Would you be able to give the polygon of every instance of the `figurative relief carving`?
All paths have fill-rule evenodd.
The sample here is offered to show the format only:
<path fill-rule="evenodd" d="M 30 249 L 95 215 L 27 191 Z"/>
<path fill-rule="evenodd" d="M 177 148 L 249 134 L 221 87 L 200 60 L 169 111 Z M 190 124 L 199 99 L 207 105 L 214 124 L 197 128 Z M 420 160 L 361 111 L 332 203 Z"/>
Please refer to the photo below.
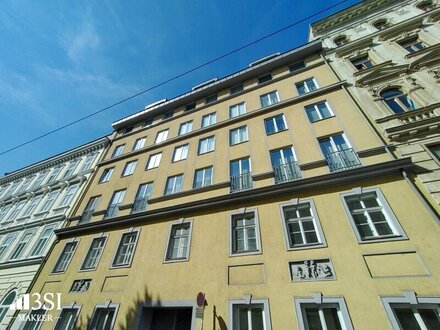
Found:
<path fill-rule="evenodd" d="M 332 280 L 336 279 L 334 270 L 331 261 L 328 259 L 322 259 L 318 260 L 310 260 L 290 262 L 290 267 L 292 282 L 314 281 L 325 280 Z"/>
<path fill-rule="evenodd" d="M 81 280 L 76 280 L 74 281 L 70 290 L 70 292 L 87 292 L 90 286 L 91 280 L 92 279 L 79 279 Z"/>

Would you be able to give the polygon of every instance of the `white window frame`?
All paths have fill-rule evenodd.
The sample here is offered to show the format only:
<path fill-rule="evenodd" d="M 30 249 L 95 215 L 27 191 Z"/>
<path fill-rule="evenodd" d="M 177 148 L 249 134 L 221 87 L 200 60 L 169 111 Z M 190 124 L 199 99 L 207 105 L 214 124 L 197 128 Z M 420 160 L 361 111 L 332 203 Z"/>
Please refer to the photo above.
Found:
<path fill-rule="evenodd" d="M 64 164 L 58 166 L 53 169 L 48 178 L 47 183 L 51 183 L 56 181 L 60 174 L 63 168 L 64 168 Z"/>
<path fill-rule="evenodd" d="M 80 170 L 80 173 L 88 170 L 91 168 L 94 161 L 97 155 L 97 153 L 91 153 L 87 155 L 86 156 Z"/>
<path fill-rule="evenodd" d="M 0 222 L 4 221 L 2 220 L 8 217 L 5 216 L 8 214 L 12 207 L 12 204 L 5 204 L 7 205 L 3 205 L 0 211 Z"/>
<path fill-rule="evenodd" d="M 235 318 L 235 309 L 241 307 L 246 307 L 251 308 L 252 304 L 253 306 L 262 305 L 263 309 L 263 316 L 264 328 L 259 330 L 272 330 L 271 323 L 269 306 L 269 302 L 267 298 L 261 298 L 255 299 L 251 296 L 249 296 L 248 299 L 230 299 L 229 302 L 228 307 L 229 321 L 229 325 L 228 329 L 238 329 Z M 249 322 L 247 326 L 249 327 Z M 252 328 L 247 328 L 251 330 Z"/>
<path fill-rule="evenodd" d="M 279 94 L 277 90 L 276 90 L 260 95 L 260 102 L 261 108 L 269 107 L 279 103 L 280 101 L 280 99 Z M 268 105 L 264 105 L 263 101 L 266 97 L 268 101 L 267 104 Z M 273 101 L 271 96 L 272 96 L 275 95 L 276 97 L 276 102 Z"/>
<path fill-rule="evenodd" d="M 20 216 L 20 215 L 23 211 L 25 203 L 26 205 L 26 200 L 21 200 L 16 203 L 15 203 L 13 208 L 8 218 L 8 222 L 11 222 L 21 217 Z"/>
<path fill-rule="evenodd" d="M 24 231 L 24 232 L 20 237 L 20 238 L 16 243 L 14 247 L 10 253 L 9 252 L 8 260 L 12 261 L 13 260 L 17 260 L 21 259 L 25 255 L 26 249 L 33 238 L 35 233 L 35 229 L 31 229 Z M 15 256 L 13 255 L 16 254 Z"/>
<path fill-rule="evenodd" d="M 54 190 L 47 194 L 41 208 L 38 212 L 39 213 L 45 212 L 49 212 L 52 207 L 54 204 L 60 193 L 60 191 L 58 190 Z"/>
<path fill-rule="evenodd" d="M 138 150 L 144 147 L 146 141 L 146 137 L 142 137 L 137 139 L 136 140 L 133 146 L 133 151 Z"/>
<path fill-rule="evenodd" d="M 320 317 L 321 323 L 325 322 L 324 317 L 322 310 L 323 307 L 333 307 L 337 305 L 338 311 L 338 318 L 341 325 L 342 329 L 347 330 L 353 330 L 353 328 L 345 301 L 343 297 L 324 297 L 319 293 L 315 293 L 313 297 L 302 297 L 294 298 L 294 304 L 297 317 L 298 325 L 298 329 L 303 330 L 308 330 L 308 326 L 307 326 L 303 308 L 307 306 L 312 306 L 317 308 Z"/>
<path fill-rule="evenodd" d="M 20 193 L 26 190 L 30 185 L 30 184 L 35 177 L 36 176 L 30 176 L 32 177 L 28 177 L 23 180 L 23 182 L 17 191 L 17 193 Z"/>
<path fill-rule="evenodd" d="M 114 158 L 122 154 L 124 150 L 125 146 L 125 144 L 119 144 L 121 145 L 117 145 L 113 151 L 112 156 L 111 154 L 111 158 Z"/>
<path fill-rule="evenodd" d="M 38 205 L 41 201 L 43 196 L 41 195 L 37 195 L 30 199 L 30 200 L 23 214 L 24 217 L 31 216 L 32 216 Z"/>
<path fill-rule="evenodd" d="M 37 178 L 36 179 L 33 183 L 31 187 L 33 188 L 37 188 L 41 186 L 48 174 L 48 171 L 44 171 L 46 172 L 41 172 L 39 173 Z"/>
<path fill-rule="evenodd" d="M 202 137 L 199 141 L 198 148 L 198 155 L 199 155 L 211 152 L 215 150 L 215 135 L 213 135 L 203 138 Z"/>
<path fill-rule="evenodd" d="M 166 141 L 168 137 L 169 129 L 163 129 L 165 130 L 158 131 L 155 140 L 154 144 L 160 143 Z"/>
<path fill-rule="evenodd" d="M 399 321 L 394 311 L 394 305 L 398 305 L 395 307 L 403 307 L 411 309 L 418 324 L 420 328 L 426 330 L 426 326 L 423 321 L 418 312 L 418 308 L 429 307 L 438 311 L 440 310 L 440 298 L 438 295 L 437 297 L 417 296 L 413 291 L 407 291 L 403 292 L 403 296 L 390 296 L 380 297 L 380 298 L 390 322 L 393 329 L 401 329 Z"/>
<path fill-rule="evenodd" d="M 262 247 L 259 222 L 258 211 L 256 208 L 248 209 L 243 208 L 243 209 L 238 210 L 230 213 L 229 218 L 229 257 L 236 256 L 251 255 L 258 254 L 262 254 Z M 255 225 L 256 249 L 252 250 L 247 249 L 242 251 L 237 251 L 235 240 L 235 229 L 234 222 L 235 218 L 249 214 L 250 213 L 254 214 Z"/>
<path fill-rule="evenodd" d="M 177 262 L 188 261 L 189 259 L 191 246 L 192 230 L 193 221 L 190 219 L 180 219 L 179 221 L 175 222 L 170 225 L 167 238 L 168 237 L 163 260 L 164 263 Z M 170 255 L 171 244 L 175 237 L 171 237 L 173 233 L 174 228 L 182 226 L 186 226 L 184 225 L 189 225 L 189 230 L 187 238 L 187 248 L 184 256 L 173 258 Z M 179 244 L 179 250 L 181 245 Z M 178 241 L 181 242 L 181 240 Z M 181 238 L 183 237 L 178 237 Z"/>
<path fill-rule="evenodd" d="M 385 197 L 379 188 L 370 188 L 364 189 L 360 188 L 356 188 L 349 192 L 341 193 L 340 196 L 343 206 L 353 230 L 358 243 L 365 243 L 407 239 L 407 237 L 394 214 Z M 393 235 L 382 235 L 384 236 L 377 235 L 366 238 L 362 238 L 360 235 L 345 198 L 356 195 L 368 194 L 369 193 L 375 193 L 379 202 L 379 204 L 388 224 L 393 231 Z M 370 228 L 374 227 L 372 220 L 370 218 L 369 214 L 367 214 L 367 221 Z"/>
<path fill-rule="evenodd" d="M 104 214 L 104 218 L 112 218 L 117 216 L 119 211 L 119 207 L 122 203 L 124 199 L 126 193 L 126 189 L 121 189 L 113 192 L 111 199 L 110 199 L 106 209 L 106 213 Z M 107 212 L 110 207 L 114 207 L 118 211 L 114 211 L 110 216 Z"/>
<path fill-rule="evenodd" d="M 53 235 L 53 232 L 56 227 L 56 225 L 48 225 L 44 227 L 43 227 L 38 238 L 34 244 L 33 245 L 29 253 L 29 257 L 35 256 L 39 256 L 44 254 L 44 250 L 48 244 L 48 243 Z M 48 229 L 50 231 L 48 236 L 43 236 L 44 234 Z M 37 248 L 38 247 L 37 253 L 39 250 L 39 254 L 34 252 Z"/>
<path fill-rule="evenodd" d="M 131 175 L 135 172 L 137 165 L 137 160 L 133 160 L 126 163 L 122 172 L 121 177 L 123 177 Z"/>
<path fill-rule="evenodd" d="M 90 326 L 89 326 L 91 330 L 96 330 L 96 329 L 93 325 L 94 319 L 99 308 L 100 309 L 114 309 L 114 315 L 110 323 L 110 325 L 109 329 L 113 329 L 115 324 L 116 319 L 119 308 L 119 304 L 115 303 L 110 303 L 110 301 L 107 301 L 102 304 L 101 304 L 95 306 L 92 314 L 90 320 Z M 103 324 L 107 326 L 107 323 Z"/>
<path fill-rule="evenodd" d="M 229 106 L 229 118 L 233 118 L 238 117 L 242 115 L 246 114 L 246 104 L 244 101 L 239 103 Z M 234 112 L 235 111 L 238 113 L 234 114 Z"/>
<path fill-rule="evenodd" d="M 164 192 L 164 195 L 171 195 L 182 191 L 183 182 L 183 174 L 176 174 L 178 175 L 169 176 L 167 179 Z M 177 178 L 180 177 L 182 178 L 181 181 L 180 189 L 178 190 L 176 190 L 176 186 Z M 169 184 L 171 181 L 172 180 L 173 180 L 172 184 L 172 188 L 171 192 L 167 193 Z"/>
<path fill-rule="evenodd" d="M 80 161 L 80 159 L 74 159 L 76 160 L 72 160 L 67 167 L 62 177 L 63 179 L 68 177 L 72 176 Z"/>
<path fill-rule="evenodd" d="M 8 251 L 14 242 L 16 238 L 16 234 L 14 233 L 10 233 L 3 236 L 0 245 L 0 260 L 3 259 L 4 256 L 6 256 Z M 5 244 L 7 240 L 10 240 L 6 246 Z M 4 250 L 3 248 L 4 246 L 5 246 Z M 3 249 L 3 251 L 1 250 Z"/>
<path fill-rule="evenodd" d="M 43 306 L 39 309 L 31 309 L 27 315 L 26 313 L 26 320 L 21 329 L 20 327 L 21 330 L 25 329 L 34 330 L 39 330 L 44 322 L 45 322 L 45 316 L 49 310 L 44 307 L 46 306 Z M 42 311 L 42 313 L 38 312 Z"/>
<path fill-rule="evenodd" d="M 78 317 L 80 314 L 81 308 L 82 306 L 75 303 L 70 303 L 72 304 L 62 306 L 62 308 L 59 314 L 56 318 L 57 321 L 56 322 L 53 329 L 56 330 L 64 330 L 75 329 L 75 326 L 78 319 Z M 76 315 L 70 328 L 70 324 L 69 323 L 69 328 L 66 329 L 66 328 L 61 329 L 59 325 L 58 326 L 59 322 L 63 319 L 61 317 L 63 310 L 67 310 L 68 309 L 72 309 L 76 310 Z"/>
<path fill-rule="evenodd" d="M 264 124 L 266 135 L 270 135 L 274 134 L 288 130 L 288 127 L 286 122 L 285 117 L 283 113 L 264 119 Z M 281 129 L 279 128 L 276 120 L 278 117 L 282 117 L 285 128 L 283 129 Z M 274 131 L 273 132 L 269 132 L 266 124 L 267 123 L 271 121 L 272 122 L 274 127 Z"/>
<path fill-rule="evenodd" d="M 72 185 L 67 188 L 61 201 L 58 207 L 65 207 L 70 205 L 74 198 L 74 197 L 78 190 L 79 186 L 80 185 Z"/>
<path fill-rule="evenodd" d="M 105 168 L 102 173 L 98 183 L 104 183 L 109 181 L 114 171 L 114 167 L 109 167 L 111 168 Z"/>
<path fill-rule="evenodd" d="M 150 155 L 148 161 L 147 160 L 146 170 L 153 169 L 159 167 L 162 155 L 162 152 L 160 152 Z"/>
<path fill-rule="evenodd" d="M 66 241 L 59 255 L 58 256 L 51 272 L 53 274 L 64 274 L 68 268 L 73 257 L 74 256 L 79 244 L 79 239 L 75 238 Z M 68 259 L 66 259 L 65 265 L 63 269 L 57 270 L 58 265 L 61 261 L 61 259 L 66 251 L 67 245 L 72 245 L 70 244 L 74 244 L 73 249 L 70 253 L 69 251 Z"/>
<path fill-rule="evenodd" d="M 207 166 L 209 167 L 200 168 L 195 170 L 194 174 L 194 178 L 193 187 L 195 189 L 203 188 L 204 187 L 211 186 L 213 181 L 213 166 Z M 197 172 L 202 172 L 202 185 L 200 186 L 196 186 L 196 182 Z M 211 174 L 209 182 L 209 184 L 205 184 L 206 172 L 207 169 L 211 169 Z"/>
<path fill-rule="evenodd" d="M 88 249 L 81 264 L 80 270 L 83 271 L 88 271 L 95 270 L 97 267 L 103 254 L 105 247 L 107 243 L 107 235 L 101 234 L 101 235 L 93 237 L 91 241 Z M 97 253 L 94 257 L 94 263 L 92 267 L 87 267 L 86 269 L 85 265 L 89 258 L 89 253 L 91 258 L 92 254 L 93 254 L 92 250 L 92 246 L 95 240 L 100 240 L 103 239 L 102 247 L 98 245 L 99 249 L 95 249 L 93 250 L 98 252 Z"/>
<path fill-rule="evenodd" d="M 229 133 L 229 142 L 230 146 L 231 146 L 243 143 L 249 141 L 248 129 L 247 125 L 244 125 L 230 130 Z M 233 138 L 233 134 L 237 134 L 238 137 L 237 142 L 234 143 Z M 243 128 L 245 132 L 245 137 L 242 141 L 241 137 L 242 133 L 241 135 Z"/>
<path fill-rule="evenodd" d="M 297 250 L 315 248 L 321 248 L 327 246 L 315 204 L 312 199 L 295 199 L 286 203 L 281 203 L 279 207 L 280 213 L 280 217 L 284 231 L 285 241 L 287 250 Z M 308 204 L 310 209 L 311 217 L 307 217 L 307 219 L 313 221 L 314 226 L 316 235 L 318 239 L 318 243 L 307 243 L 292 245 L 290 239 L 289 235 L 288 222 L 285 216 L 284 208 L 297 207 L 305 205 Z M 302 227 L 302 223 L 306 218 L 297 217 L 295 218 L 299 223 L 302 238 L 304 243 L 306 241 L 305 239 L 304 228 Z"/>
<path fill-rule="evenodd" d="M 202 115 L 201 123 L 201 127 L 203 128 L 216 124 L 217 121 L 216 112 L 212 112 L 212 113 L 207 114 L 203 116 Z M 208 121 L 206 124 L 205 121 Z"/>
<path fill-rule="evenodd" d="M 178 135 L 180 136 L 192 132 L 193 124 L 193 120 L 191 120 L 180 124 L 179 129 Z"/>
<path fill-rule="evenodd" d="M 327 101 L 322 101 L 311 104 L 304 106 L 307 117 L 311 123 L 317 122 L 326 119 L 331 118 L 335 116 L 334 113 L 329 104 Z M 321 112 L 320 108 L 317 106 L 320 104 L 325 104 L 325 105 L 330 115 L 326 117 L 325 118 Z M 318 119 L 313 121 L 309 115 L 309 109 L 313 109 L 317 114 L 318 115 Z"/>
<path fill-rule="evenodd" d="M 295 83 L 295 85 L 298 95 L 304 95 L 311 92 L 319 89 L 320 88 L 315 78 L 314 77 L 310 77 L 299 82 Z M 315 89 L 310 89 L 308 85 L 307 84 L 308 81 L 312 81 L 315 87 Z M 304 87 L 305 92 L 304 93 L 300 93 L 299 88 L 300 87 Z"/>
<path fill-rule="evenodd" d="M 188 155 L 189 148 L 189 144 L 183 144 L 185 145 L 176 146 L 174 150 L 173 155 L 172 162 L 175 162 L 187 159 Z"/>
<path fill-rule="evenodd" d="M 131 228 L 130 230 L 122 232 L 115 252 L 111 261 L 110 268 L 110 269 L 119 268 L 127 268 L 131 267 L 131 266 L 137 246 L 139 239 L 140 233 L 140 229 L 138 228 Z M 130 254 L 129 259 L 127 262 L 119 264 L 115 264 L 118 253 L 121 246 L 124 235 L 129 235 L 132 234 L 136 234 L 134 243 L 133 241 L 133 246 L 131 256 Z"/>

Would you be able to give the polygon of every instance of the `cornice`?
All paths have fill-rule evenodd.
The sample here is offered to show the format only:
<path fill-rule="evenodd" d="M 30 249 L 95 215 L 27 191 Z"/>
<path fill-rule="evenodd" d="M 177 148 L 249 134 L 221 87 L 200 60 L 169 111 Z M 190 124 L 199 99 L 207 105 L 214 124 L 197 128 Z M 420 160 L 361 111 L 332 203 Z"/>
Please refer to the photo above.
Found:
<path fill-rule="evenodd" d="M 37 265 L 41 264 L 44 259 L 44 257 L 37 257 L 35 258 L 22 260 L 3 262 L 5 263 L 0 263 L 0 270 L 2 270 L 12 268 L 23 267 L 28 266 Z"/>
<path fill-rule="evenodd" d="M 157 219 L 168 217 L 174 217 L 179 218 L 187 216 L 193 216 L 195 212 L 207 211 L 221 207 L 228 207 L 232 205 L 242 205 L 246 203 L 258 201 L 267 200 L 271 198 L 317 190 L 321 190 L 338 185 L 346 184 L 369 179 L 373 180 L 383 176 L 396 175 L 401 175 L 401 171 L 413 167 L 410 157 L 351 169 L 346 171 L 336 172 L 314 177 L 300 179 L 293 181 L 224 195 L 175 205 L 154 210 L 106 219 L 70 227 L 59 229 L 55 231 L 56 235 L 61 238 L 84 235 L 97 231 L 106 231 L 114 229 L 117 227 L 125 227 L 144 224 Z"/>

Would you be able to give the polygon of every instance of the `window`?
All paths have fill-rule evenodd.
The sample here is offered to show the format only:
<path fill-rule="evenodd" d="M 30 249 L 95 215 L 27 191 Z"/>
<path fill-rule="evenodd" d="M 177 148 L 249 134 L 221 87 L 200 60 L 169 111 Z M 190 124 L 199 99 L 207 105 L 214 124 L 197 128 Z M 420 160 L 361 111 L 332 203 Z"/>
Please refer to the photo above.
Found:
<path fill-rule="evenodd" d="M 300 169 L 296 160 L 294 152 L 292 147 L 285 147 L 285 148 L 273 150 L 270 151 L 270 156 L 275 178 L 275 183 L 280 183 L 294 180 L 300 178 L 301 174 Z"/>
<path fill-rule="evenodd" d="M 353 330 L 353 329 L 345 303 L 343 298 L 335 297 L 322 297 L 319 292 L 316 297 L 310 298 L 296 298 L 294 299 L 299 328 L 302 329 L 340 329 Z"/>
<path fill-rule="evenodd" d="M 195 172 L 194 179 L 193 188 L 200 188 L 204 187 L 209 186 L 212 184 L 212 180 L 213 168 L 211 167 L 205 167 L 207 168 L 197 169 Z"/>
<path fill-rule="evenodd" d="M 18 193 L 24 192 L 26 190 L 33 179 L 35 177 L 27 177 L 23 182 L 17 192 Z"/>
<path fill-rule="evenodd" d="M 404 237 L 404 234 L 386 201 L 379 189 L 368 189 L 363 191 L 346 193 L 341 195 L 347 213 L 357 238 L 359 242 L 371 241 L 371 240 L 391 238 L 399 238 Z"/>
<path fill-rule="evenodd" d="M 170 118 L 172 118 L 174 114 L 174 111 L 169 111 L 165 113 L 164 113 L 162 117 L 163 120 Z"/>
<path fill-rule="evenodd" d="M 63 178 L 66 178 L 72 176 L 79 162 L 79 159 L 77 159 L 72 161 L 71 161 L 67 167 L 67 168 L 64 174 L 63 173 Z"/>
<path fill-rule="evenodd" d="M 119 209 L 119 207 L 122 203 L 126 191 L 125 189 L 123 190 L 115 191 L 113 194 L 111 199 L 107 207 L 106 214 L 105 212 L 104 218 L 108 218 L 117 216 Z"/>
<path fill-rule="evenodd" d="M 24 217 L 29 216 L 31 216 L 34 211 L 39 203 L 41 201 L 42 197 L 41 195 L 37 196 L 34 196 L 30 201 L 24 213 L 23 214 Z"/>
<path fill-rule="evenodd" d="M 15 204 L 13 209 L 9 217 L 9 221 L 12 221 L 16 219 L 21 212 L 26 202 L 27 201 L 23 200 L 21 201 L 20 201 Z"/>
<path fill-rule="evenodd" d="M 68 206 L 69 206 L 72 201 L 75 194 L 78 188 L 78 185 L 73 185 L 75 186 L 69 186 L 66 191 L 64 196 L 60 203 L 59 207 Z"/>
<path fill-rule="evenodd" d="M 372 61 L 371 60 L 368 56 L 369 55 L 364 55 L 366 56 L 359 57 L 352 60 L 351 61 L 351 62 L 353 65 L 358 71 L 370 68 L 374 66 Z"/>
<path fill-rule="evenodd" d="M 188 133 L 192 131 L 193 121 L 190 121 L 180 124 L 178 136 L 183 135 Z"/>
<path fill-rule="evenodd" d="M 416 110 L 418 107 L 416 103 L 406 94 L 400 90 L 395 88 L 393 89 L 388 89 L 382 92 L 381 96 L 388 107 L 396 114 L 403 113 L 407 111 Z"/>
<path fill-rule="evenodd" d="M 381 30 L 383 30 L 391 26 L 389 22 L 385 19 L 381 19 L 373 23 L 373 25 L 376 29 Z"/>
<path fill-rule="evenodd" d="M 284 227 L 288 244 L 287 245 L 288 249 L 291 249 L 301 247 L 307 247 L 315 245 L 322 245 L 324 241 L 322 232 L 314 205 L 312 202 L 302 202 L 295 204 L 288 204 L 281 206 L 284 223 Z"/>
<path fill-rule="evenodd" d="M 191 227 L 191 222 L 184 222 L 186 223 L 173 224 L 170 231 L 166 255 L 166 261 L 177 260 L 188 260 L 189 256 L 190 239 Z"/>
<path fill-rule="evenodd" d="M 215 124 L 216 122 L 216 113 L 214 112 L 203 116 L 202 118 L 202 122 L 201 127 L 207 127 Z"/>
<path fill-rule="evenodd" d="M 130 127 L 125 128 L 122 133 L 123 134 L 127 134 L 132 132 L 134 128 L 134 126 L 130 126 Z"/>
<path fill-rule="evenodd" d="M 0 244 L 0 259 L 3 257 L 15 239 L 15 235 L 13 234 L 7 234 L 3 239 Z"/>
<path fill-rule="evenodd" d="M 235 192 L 243 190 L 250 189 L 253 187 L 252 176 L 250 162 L 250 158 L 242 158 L 244 159 L 235 160 L 230 162 L 230 166 L 231 188 L 231 192 Z"/>
<path fill-rule="evenodd" d="M 137 162 L 137 160 L 135 160 L 133 161 L 127 162 L 122 173 L 122 176 L 128 176 L 133 174 L 136 168 Z"/>
<path fill-rule="evenodd" d="M 58 189 L 57 191 L 53 191 L 48 194 L 45 201 L 44 202 L 42 208 L 38 211 L 41 212 L 45 212 L 49 211 L 59 194 L 59 193 Z"/>
<path fill-rule="evenodd" d="M 154 119 L 152 118 L 145 120 L 143 124 L 143 127 L 148 127 L 152 125 L 154 121 Z"/>
<path fill-rule="evenodd" d="M 48 181 L 47 179 L 47 183 L 50 183 L 55 181 L 60 173 L 63 167 L 64 166 L 59 166 L 55 168 L 54 168 L 50 175 L 49 176 Z"/>
<path fill-rule="evenodd" d="M 272 92 L 268 93 L 260 96 L 260 103 L 262 108 L 270 106 L 278 103 L 279 102 L 279 98 L 277 90 Z"/>
<path fill-rule="evenodd" d="M 417 9 L 418 8 L 426 12 L 430 11 L 436 8 L 436 5 L 431 1 L 422 1 L 417 5 Z"/>
<path fill-rule="evenodd" d="M 189 111 L 195 109 L 196 107 L 196 103 L 194 102 L 192 103 L 191 103 L 185 106 L 185 111 Z"/>
<path fill-rule="evenodd" d="M 93 213 L 95 210 L 99 202 L 100 198 L 100 196 L 93 196 L 95 197 L 91 197 L 84 210 L 82 214 L 78 224 L 86 223 L 89 222 L 92 217 Z"/>
<path fill-rule="evenodd" d="M 268 74 L 258 77 L 258 84 L 261 84 L 266 82 L 272 80 L 272 75 L 273 74 L 269 73 Z"/>
<path fill-rule="evenodd" d="M 109 329 L 113 329 L 116 313 L 117 313 L 118 305 L 114 304 L 110 304 L 108 307 L 102 306 L 96 306 L 92 316 L 90 325 L 90 329 L 94 329 L 98 330 L 102 329 L 105 330 Z"/>
<path fill-rule="evenodd" d="M 265 299 L 251 299 L 251 301 L 239 300 L 231 300 L 229 303 L 229 313 L 230 317 L 229 322 L 229 329 L 234 330 L 238 329 L 243 330 L 271 330 L 271 325 L 268 301 Z"/>
<path fill-rule="evenodd" d="M 209 137 L 203 138 L 199 140 L 198 153 L 199 155 L 202 154 L 212 151 L 215 149 L 215 136 L 211 136 Z"/>
<path fill-rule="evenodd" d="M 164 194 L 167 195 L 175 193 L 180 192 L 182 188 L 183 175 L 181 174 L 179 175 L 168 177 Z"/>
<path fill-rule="evenodd" d="M 289 71 L 292 72 L 299 70 L 303 68 L 305 68 L 305 64 L 304 61 L 300 61 L 300 62 L 293 63 L 293 64 L 289 66 Z"/>
<path fill-rule="evenodd" d="M 241 92 L 243 89 L 243 84 L 239 84 L 241 85 L 237 85 L 230 88 L 230 93 L 231 95 L 234 94 Z"/>
<path fill-rule="evenodd" d="M 111 158 L 114 158 L 122 154 L 125 146 L 125 144 L 121 144 L 121 145 L 116 146 L 112 154 Z"/>
<path fill-rule="evenodd" d="M 150 197 L 153 186 L 153 182 L 149 182 L 149 183 L 140 184 L 138 188 L 136 196 L 133 205 L 132 209 L 132 213 L 142 211 L 146 209 L 148 201 L 149 196 Z"/>
<path fill-rule="evenodd" d="M 339 135 L 334 135 L 327 138 L 320 139 L 319 142 L 322 152 L 328 164 L 329 168 L 331 172 L 335 171 L 344 170 L 351 168 L 356 167 L 361 165 L 356 153 L 351 147 L 345 138 L 343 134 L 337 134 Z"/>
<path fill-rule="evenodd" d="M 80 172 L 82 172 L 86 171 L 90 169 L 97 155 L 97 153 L 94 153 L 87 155 L 83 164 L 80 170 Z"/>
<path fill-rule="evenodd" d="M 0 187 L 0 198 L 3 194 L 7 189 L 9 187 L 6 185 L 4 185 Z"/>
<path fill-rule="evenodd" d="M 404 296 L 398 297 L 380 297 L 390 320 L 393 329 L 417 330 L 426 329 L 440 329 L 440 297 L 419 297 L 413 292 L 408 291 L 404 293 Z"/>
<path fill-rule="evenodd" d="M 155 141 L 155 143 L 159 143 L 165 141 L 167 139 L 169 130 L 168 129 L 164 129 L 166 130 L 159 131 L 157 134 Z"/>
<path fill-rule="evenodd" d="M 83 270 L 93 269 L 96 268 L 102 253 L 106 241 L 106 237 L 104 235 L 103 237 L 93 238 L 92 242 L 85 258 L 81 267 L 82 271 Z"/>
<path fill-rule="evenodd" d="M 399 45 L 408 51 L 408 53 L 413 53 L 423 49 L 427 47 L 427 45 L 423 42 L 418 39 L 418 37 L 414 37 L 414 38 L 409 39 L 399 42 Z"/>
<path fill-rule="evenodd" d="M 100 178 L 99 183 L 101 183 L 108 182 L 110 179 L 114 170 L 113 166 L 112 168 L 110 168 L 104 169 L 104 170 Z"/>
<path fill-rule="evenodd" d="M 134 232 L 124 233 L 121 238 L 116 254 L 112 263 L 112 267 L 129 266 L 133 257 L 137 240 L 138 235 L 139 231 L 132 231 Z"/>
<path fill-rule="evenodd" d="M 133 150 L 138 150 L 144 147 L 146 141 L 146 137 L 141 137 L 143 138 L 138 138 L 135 142 L 133 146 Z"/>
<path fill-rule="evenodd" d="M 5 296 L 1 302 L 0 309 L 0 322 L 1 324 L 3 320 L 9 310 L 9 305 L 13 304 L 16 300 L 17 295 L 17 291 L 13 290 L 6 295 Z"/>
<path fill-rule="evenodd" d="M 37 178 L 34 183 L 33 182 L 32 188 L 36 188 L 40 187 L 42 183 L 46 177 L 48 173 L 49 172 L 41 172 L 43 173 L 39 173 Z"/>
<path fill-rule="evenodd" d="M 33 230 L 29 230 L 24 232 L 14 249 L 9 257 L 9 260 L 15 260 L 20 259 L 27 245 L 32 238 L 34 234 Z"/>
<path fill-rule="evenodd" d="M 440 161 L 440 144 L 436 144 L 438 145 L 432 145 L 428 147 L 429 151 L 433 154 L 436 159 Z M 0 213 L 0 222 L 2 218 L 2 216 L 1 215 L 3 211 L 3 209 Z"/>
<path fill-rule="evenodd" d="M 44 321 L 44 317 L 47 313 L 47 309 L 43 308 L 39 308 L 41 309 L 32 309 L 25 318 L 26 322 L 21 330 L 39 330 L 41 327 Z"/>
<path fill-rule="evenodd" d="M 150 156 L 147 163 L 146 169 L 150 169 L 157 168 L 159 165 L 161 160 L 162 154 L 162 152 L 161 152 L 151 155 Z"/>
<path fill-rule="evenodd" d="M 238 128 L 230 130 L 230 144 L 231 146 L 237 144 L 248 141 L 248 133 L 247 126 L 243 126 Z"/>
<path fill-rule="evenodd" d="M 333 41 L 335 44 L 335 45 L 339 47 L 340 46 L 347 44 L 349 42 L 348 38 L 344 35 L 340 36 L 334 39 Z"/>
<path fill-rule="evenodd" d="M 303 81 L 299 82 L 295 84 L 298 94 L 302 95 L 313 91 L 319 88 L 314 78 L 310 78 Z"/>
<path fill-rule="evenodd" d="M 4 219 L 6 214 L 8 213 L 11 208 L 11 204 L 10 204 L 3 206 L 1 210 L 0 211 L 0 221 L 4 221 L 2 220 Z"/>
<path fill-rule="evenodd" d="M 9 187 L 9 189 L 7 190 L 5 195 L 4 198 L 9 196 L 13 194 L 17 188 L 20 183 L 20 181 L 14 181 Z"/>
<path fill-rule="evenodd" d="M 80 307 L 79 306 L 75 306 L 70 308 L 64 307 L 63 307 L 57 320 L 54 330 L 72 330 L 75 328 L 75 324 L 80 311 Z"/>
<path fill-rule="evenodd" d="M 189 145 L 187 144 L 184 145 L 175 147 L 173 155 L 173 162 L 174 162 L 186 159 L 188 155 L 188 151 Z"/>
<path fill-rule="evenodd" d="M 233 105 L 229 107 L 229 117 L 232 118 L 245 114 L 246 112 L 245 102 L 241 102 L 241 103 Z"/>
<path fill-rule="evenodd" d="M 315 104 L 309 105 L 305 107 L 306 113 L 310 122 L 314 122 L 328 118 L 333 116 L 333 114 L 327 102 L 326 101 L 322 101 Z"/>
<path fill-rule="evenodd" d="M 283 131 L 287 129 L 287 126 L 283 114 L 280 114 L 273 117 L 268 118 L 264 120 L 265 128 L 267 136 L 268 135 Z"/>
<path fill-rule="evenodd" d="M 215 95 L 212 95 L 206 98 L 205 100 L 205 104 L 213 103 L 213 102 L 217 101 L 217 94 L 213 94 Z"/>
<path fill-rule="evenodd" d="M 237 254 L 253 252 L 260 252 L 260 242 L 258 225 L 258 221 L 256 211 L 248 211 L 248 212 L 237 214 L 231 214 L 231 254 Z"/>
<path fill-rule="evenodd" d="M 58 259 L 52 272 L 54 273 L 58 273 L 65 272 L 72 258 L 75 251 L 77 245 L 77 241 L 72 241 L 74 242 L 70 242 L 66 243 Z"/>
<path fill-rule="evenodd" d="M 52 235 L 55 226 L 47 226 L 43 228 L 43 229 L 40 236 L 34 245 L 30 252 L 29 256 L 40 256 L 43 252 L 45 247 Z"/>

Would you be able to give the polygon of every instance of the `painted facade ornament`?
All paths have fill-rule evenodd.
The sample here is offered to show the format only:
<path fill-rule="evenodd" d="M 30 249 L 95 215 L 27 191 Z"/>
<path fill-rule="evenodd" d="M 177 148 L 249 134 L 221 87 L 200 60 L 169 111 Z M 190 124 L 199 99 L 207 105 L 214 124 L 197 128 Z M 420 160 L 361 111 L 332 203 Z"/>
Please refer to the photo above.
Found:
<path fill-rule="evenodd" d="M 335 272 L 332 264 L 330 259 L 321 259 L 317 260 L 312 260 L 294 261 L 289 263 L 291 275 L 292 282 L 316 281 L 325 280 L 332 280 L 336 279 Z"/>
<path fill-rule="evenodd" d="M 76 280 L 74 281 L 70 290 L 70 292 L 87 292 L 90 286 L 91 280 L 92 279 L 79 279 L 81 280 Z"/>

